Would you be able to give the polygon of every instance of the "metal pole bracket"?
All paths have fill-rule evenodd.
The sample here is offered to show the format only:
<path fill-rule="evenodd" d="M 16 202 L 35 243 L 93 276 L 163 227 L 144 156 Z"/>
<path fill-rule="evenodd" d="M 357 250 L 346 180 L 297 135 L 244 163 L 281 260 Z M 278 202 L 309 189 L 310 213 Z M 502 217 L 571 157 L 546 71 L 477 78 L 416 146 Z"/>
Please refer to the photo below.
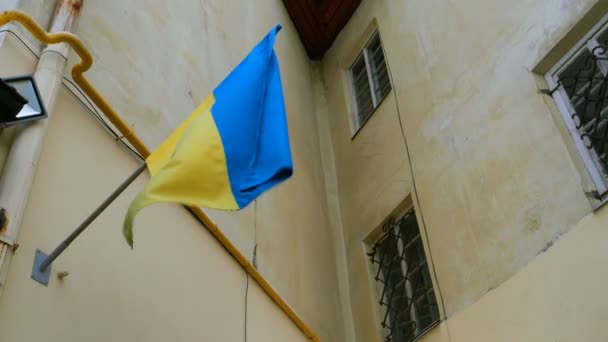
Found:
<path fill-rule="evenodd" d="M 47 254 L 38 249 L 37 248 L 36 252 L 32 270 L 31 278 L 36 281 L 45 286 L 48 286 L 49 278 L 50 280 L 51 268 L 53 266 L 49 265 L 42 273 L 40 270 L 40 266 L 42 263 L 48 256 Z"/>

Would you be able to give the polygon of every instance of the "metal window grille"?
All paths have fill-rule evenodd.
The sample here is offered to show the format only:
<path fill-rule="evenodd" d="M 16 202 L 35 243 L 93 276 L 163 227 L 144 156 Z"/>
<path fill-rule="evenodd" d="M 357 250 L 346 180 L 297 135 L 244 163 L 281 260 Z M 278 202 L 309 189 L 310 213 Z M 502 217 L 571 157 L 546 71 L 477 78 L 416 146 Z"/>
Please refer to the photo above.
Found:
<path fill-rule="evenodd" d="M 608 162 L 608 79 L 606 69 L 603 65 L 608 59 L 606 55 L 608 45 L 599 45 L 590 50 L 585 49 L 557 76 L 567 95 L 573 110 L 572 117 L 582 139 L 588 149 L 592 150 L 595 154 L 605 178 Z"/>
<path fill-rule="evenodd" d="M 385 331 L 387 342 L 412 342 L 438 323 L 440 319 L 437 303 L 417 221 L 413 209 L 398 220 L 391 219 L 383 226 L 383 235 L 374 245 L 368 255 L 373 265 L 377 265 L 377 270 L 374 278 L 378 284 L 380 289 L 379 303 L 383 310 L 382 326 Z"/>
<path fill-rule="evenodd" d="M 608 24 L 593 31 L 559 63 L 547 74 L 547 79 L 553 88 L 550 92 L 555 98 L 584 161 L 597 189 L 596 196 L 601 197 L 608 191 Z"/>
<path fill-rule="evenodd" d="M 356 117 L 354 118 L 355 128 L 358 130 L 369 118 L 391 90 L 391 85 L 381 40 L 378 32 L 376 32 L 364 47 L 362 51 L 353 64 L 349 69 L 352 85 L 356 110 Z"/>

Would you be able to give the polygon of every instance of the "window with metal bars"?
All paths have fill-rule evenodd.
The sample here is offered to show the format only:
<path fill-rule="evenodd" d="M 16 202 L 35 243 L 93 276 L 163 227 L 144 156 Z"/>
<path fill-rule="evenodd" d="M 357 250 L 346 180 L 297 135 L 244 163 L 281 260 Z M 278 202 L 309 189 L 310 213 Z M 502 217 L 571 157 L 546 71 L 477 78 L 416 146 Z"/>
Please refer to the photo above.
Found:
<path fill-rule="evenodd" d="M 358 131 L 372 115 L 375 110 L 392 89 L 383 49 L 379 33 L 375 32 L 363 48 L 361 52 L 352 65 L 349 70 L 355 109 L 353 120 L 354 132 Z"/>
<path fill-rule="evenodd" d="M 554 98 L 577 148 L 596 188 L 594 195 L 597 199 L 605 198 L 608 193 L 608 16 L 597 25 L 560 61 L 545 76 L 551 90 L 549 92 Z"/>
<path fill-rule="evenodd" d="M 440 320 L 438 307 L 417 221 L 413 209 L 400 218 L 388 220 L 383 227 L 383 234 L 373 246 L 368 254 L 372 264 L 376 267 L 375 280 L 379 287 L 379 304 L 382 309 L 382 319 L 381 324 L 385 332 L 386 342 L 409 342 L 414 341 L 437 324 Z"/>

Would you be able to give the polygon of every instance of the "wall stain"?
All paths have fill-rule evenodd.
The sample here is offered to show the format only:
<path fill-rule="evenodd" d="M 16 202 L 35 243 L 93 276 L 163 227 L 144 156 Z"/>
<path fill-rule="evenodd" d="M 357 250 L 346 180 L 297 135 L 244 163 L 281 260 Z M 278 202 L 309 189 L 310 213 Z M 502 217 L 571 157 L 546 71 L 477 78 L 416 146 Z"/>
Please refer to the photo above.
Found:
<path fill-rule="evenodd" d="M 537 213 L 537 212 L 530 210 L 528 210 L 525 215 L 525 228 L 526 232 L 530 233 L 534 233 L 538 232 L 541 226 L 542 220 L 542 219 Z"/>

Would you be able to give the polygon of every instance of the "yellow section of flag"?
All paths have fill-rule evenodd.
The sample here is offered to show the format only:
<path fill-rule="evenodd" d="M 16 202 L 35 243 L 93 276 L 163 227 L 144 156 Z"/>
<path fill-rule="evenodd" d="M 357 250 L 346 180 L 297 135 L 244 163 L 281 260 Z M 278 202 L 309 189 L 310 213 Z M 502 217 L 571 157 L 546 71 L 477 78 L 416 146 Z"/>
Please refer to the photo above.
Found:
<path fill-rule="evenodd" d="M 160 202 L 179 203 L 190 206 L 207 207 L 237 210 L 238 206 L 231 191 L 223 145 L 212 115 L 211 109 L 215 101 L 214 95 L 212 94 L 146 159 L 151 176 L 143 191 L 139 193 L 129 207 L 123 227 L 123 234 L 132 248 L 133 244 L 133 220 L 138 211 L 148 205 Z"/>

